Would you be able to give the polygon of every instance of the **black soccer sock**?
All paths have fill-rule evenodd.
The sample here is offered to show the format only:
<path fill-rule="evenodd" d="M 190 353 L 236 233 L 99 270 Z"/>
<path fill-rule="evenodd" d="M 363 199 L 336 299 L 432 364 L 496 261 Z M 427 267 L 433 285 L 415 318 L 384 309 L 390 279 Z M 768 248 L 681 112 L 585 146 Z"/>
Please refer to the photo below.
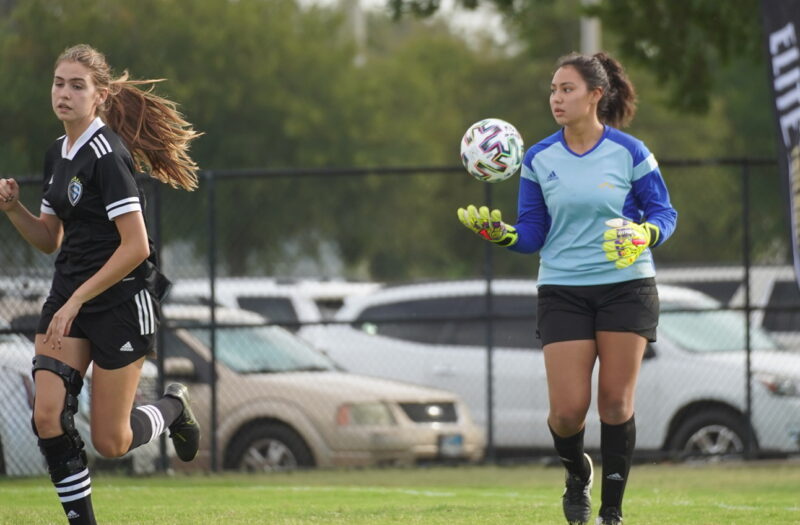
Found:
<path fill-rule="evenodd" d="M 129 451 L 139 446 L 150 442 L 158 436 L 181 414 L 183 407 L 180 401 L 172 397 L 164 397 L 152 404 L 138 406 L 133 409 L 130 416 L 130 423 L 133 435 Z"/>
<path fill-rule="evenodd" d="M 636 427 L 633 415 L 627 422 L 617 425 L 610 425 L 601 421 L 601 451 L 603 475 L 601 495 L 601 509 L 615 507 L 621 510 L 624 493 L 630 469 L 636 438 Z"/>
<path fill-rule="evenodd" d="M 554 441 L 554 445 L 557 452 L 562 463 L 569 473 L 577 476 L 583 479 L 588 479 L 590 472 L 589 464 L 587 466 L 584 456 L 584 432 L 585 428 L 572 436 L 564 437 L 559 436 L 550 426 L 549 428 Z"/>
<path fill-rule="evenodd" d="M 76 449 L 71 439 L 67 435 L 63 434 L 53 438 L 39 439 L 39 445 L 44 455 L 51 473 L 51 477 L 66 516 L 71 525 L 96 525 L 91 498 L 91 481 L 88 469 L 85 465 L 85 456 L 82 450 Z M 67 475 L 63 475 L 67 470 L 78 471 Z"/>

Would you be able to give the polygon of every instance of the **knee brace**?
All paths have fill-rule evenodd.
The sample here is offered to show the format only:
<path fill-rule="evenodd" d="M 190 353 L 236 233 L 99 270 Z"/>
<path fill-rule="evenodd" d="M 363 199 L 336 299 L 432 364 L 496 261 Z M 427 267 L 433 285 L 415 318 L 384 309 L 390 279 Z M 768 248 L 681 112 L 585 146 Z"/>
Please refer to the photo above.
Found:
<path fill-rule="evenodd" d="M 45 439 L 39 438 L 39 446 L 47 462 L 49 471 L 53 480 L 57 481 L 71 475 L 82 471 L 87 465 L 87 460 L 84 448 L 84 443 L 75 425 L 74 417 L 78 410 L 78 397 L 83 385 L 82 377 L 77 370 L 58 360 L 45 355 L 39 355 L 33 358 L 32 376 L 39 370 L 47 370 L 59 376 L 65 384 L 66 392 L 63 409 L 60 416 L 60 424 L 65 434 L 53 438 Z M 32 426 L 34 433 L 39 437 L 33 417 Z"/>

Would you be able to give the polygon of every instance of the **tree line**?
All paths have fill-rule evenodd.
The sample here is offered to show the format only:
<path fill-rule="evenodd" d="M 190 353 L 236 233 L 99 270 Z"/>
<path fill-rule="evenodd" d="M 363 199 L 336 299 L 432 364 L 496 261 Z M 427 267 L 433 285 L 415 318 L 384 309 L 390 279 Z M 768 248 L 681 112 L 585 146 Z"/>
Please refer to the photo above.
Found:
<path fill-rule="evenodd" d="M 127 68 L 134 78 L 168 78 L 155 91 L 178 101 L 184 114 L 204 135 L 193 145 L 193 156 L 203 170 L 458 165 L 458 143 L 467 125 L 491 115 L 514 123 L 529 145 L 555 131 L 546 98 L 556 58 L 578 47 L 580 0 L 516 2 L 507 14 L 509 43 L 501 44 L 481 32 L 460 34 L 441 17 L 393 17 L 391 9 L 368 12 L 366 47 L 360 50 L 338 5 L 302 5 L 292 0 L 138 0 L 28 0 L 8 3 L 0 25 L 0 164 L 0 174 L 39 177 L 44 149 L 63 132 L 48 103 L 54 60 L 65 47 L 84 41 L 103 51 L 118 73 Z M 218 252 L 223 271 L 234 275 L 290 273 L 296 261 L 314 261 L 318 271 L 344 276 L 385 280 L 475 275 L 484 267 L 483 248 L 455 220 L 456 207 L 484 199 L 484 187 L 464 174 L 434 175 L 241 179 L 217 183 Z M 639 113 L 630 131 L 644 140 L 659 159 L 774 156 L 771 115 L 766 109 L 766 71 L 756 56 L 707 42 L 703 75 L 673 49 L 647 56 L 641 27 L 627 27 L 621 14 L 627 6 L 644 20 L 658 13 L 610 0 L 597 5 L 604 18 L 604 47 L 624 60 L 640 94 Z M 729 241 L 741 224 L 737 179 L 726 169 L 706 169 L 691 178 L 664 173 L 678 207 L 688 211 L 665 259 L 676 262 L 735 261 L 739 253 Z M 188 244 L 201 260 L 209 238 L 206 228 L 207 188 L 192 195 L 163 190 L 163 242 Z M 496 263 L 503 274 L 533 275 L 536 260 L 498 252 Z M 512 221 L 516 210 L 516 185 L 511 181 L 494 187 L 493 203 Z M 780 212 L 773 204 L 761 223 L 765 246 L 784 235 Z M 772 202 L 777 190 L 773 182 L 755 188 L 757 202 Z M 38 187 L 30 187 L 22 197 L 38 210 Z M 726 3 L 738 13 L 747 12 L 753 2 Z M 701 241 L 690 233 L 701 226 L 709 233 Z M 6 221 L 0 227 L 0 236 L 13 238 Z M 675 98 L 693 86 L 706 91 Z M 643 57 L 656 56 L 657 72 Z M 729 14 L 725 20 L 744 21 Z"/>

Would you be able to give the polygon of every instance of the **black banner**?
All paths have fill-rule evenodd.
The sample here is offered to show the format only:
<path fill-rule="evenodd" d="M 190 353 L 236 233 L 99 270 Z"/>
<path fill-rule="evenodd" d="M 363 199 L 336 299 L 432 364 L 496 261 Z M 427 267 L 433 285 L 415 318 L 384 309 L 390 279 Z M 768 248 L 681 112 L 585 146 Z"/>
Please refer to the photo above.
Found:
<path fill-rule="evenodd" d="M 764 31 L 776 119 L 779 137 L 779 162 L 784 178 L 789 205 L 791 230 L 791 242 L 796 279 L 800 287 L 800 0 L 762 0 L 762 7 Z"/>

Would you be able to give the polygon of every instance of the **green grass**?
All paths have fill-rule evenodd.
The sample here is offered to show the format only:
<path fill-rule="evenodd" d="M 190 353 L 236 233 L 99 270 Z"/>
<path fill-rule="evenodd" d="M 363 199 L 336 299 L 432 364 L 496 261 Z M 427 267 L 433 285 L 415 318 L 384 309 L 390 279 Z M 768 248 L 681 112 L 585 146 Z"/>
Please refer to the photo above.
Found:
<path fill-rule="evenodd" d="M 523 467 L 467 467 L 403 469 L 329 470 L 264 475 L 164 476 L 131 478 L 97 474 L 93 475 L 93 497 L 98 521 L 103 524 L 191 525 L 208 524 L 372 524 L 471 524 L 561 524 L 560 496 L 564 477 L 560 469 L 528 465 Z M 689 466 L 635 465 L 626 495 L 625 525 L 656 524 L 751 525 L 755 523 L 800 524 L 800 462 Z M 66 524 L 49 479 L 30 479 L 0 479 L 0 524 Z M 593 491 L 595 507 L 599 506 L 600 484 L 598 478 Z"/>

